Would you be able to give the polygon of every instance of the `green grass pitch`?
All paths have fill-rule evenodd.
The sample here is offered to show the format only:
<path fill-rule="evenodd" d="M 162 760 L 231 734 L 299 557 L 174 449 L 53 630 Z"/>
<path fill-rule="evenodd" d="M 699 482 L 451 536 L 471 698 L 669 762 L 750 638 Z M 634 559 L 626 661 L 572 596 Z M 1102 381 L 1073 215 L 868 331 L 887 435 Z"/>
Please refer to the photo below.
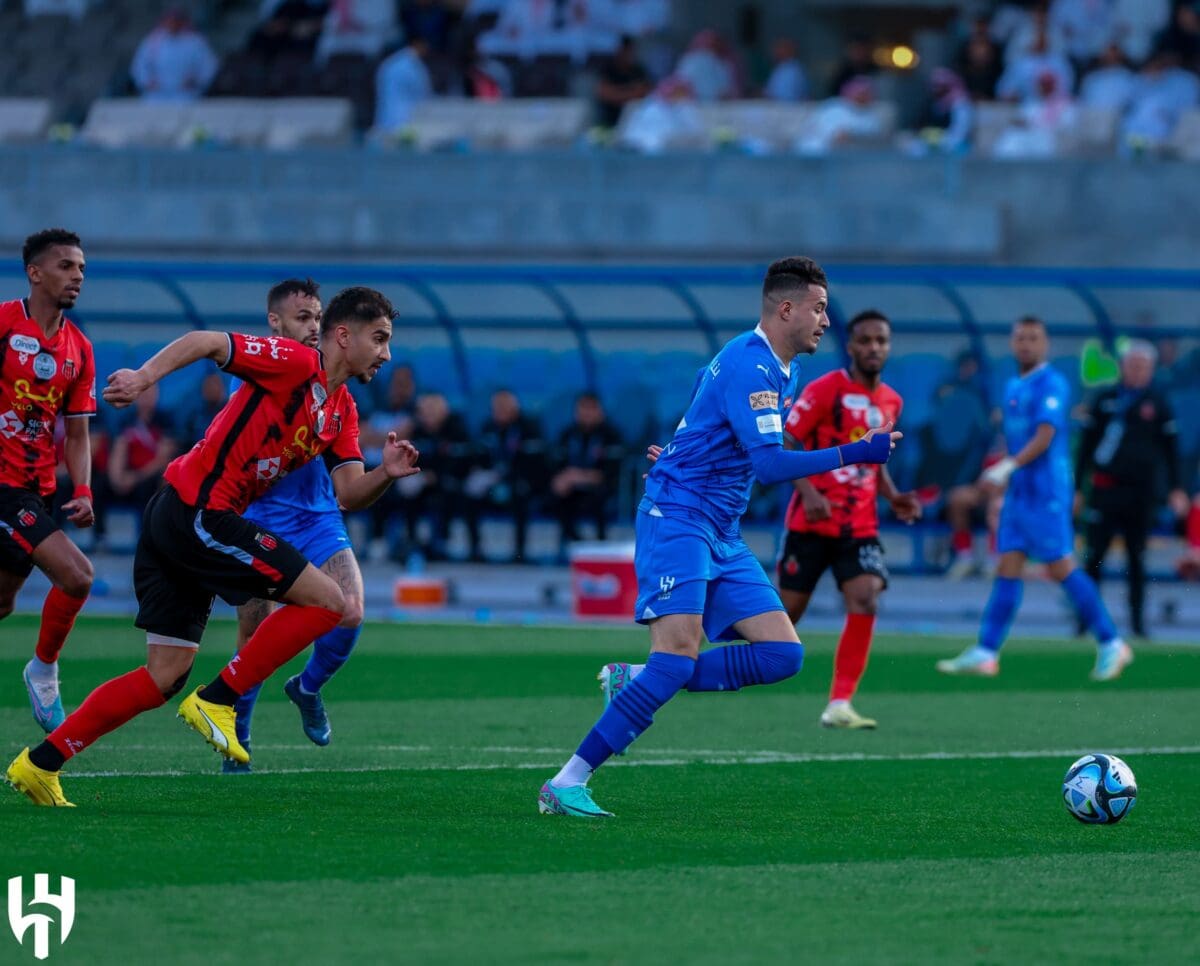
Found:
<path fill-rule="evenodd" d="M 282 691 L 283 672 L 267 683 L 255 723 L 255 775 L 221 776 L 217 757 L 167 709 L 143 716 L 70 763 L 63 779 L 76 810 L 38 809 L 0 785 L 0 878 L 44 872 L 76 878 L 77 923 L 65 946 L 53 946 L 49 963 L 121 964 L 523 962 L 855 963 L 1198 962 L 1200 953 L 1200 649 L 1143 647 L 1123 679 L 1108 687 L 1087 682 L 1092 650 L 1080 641 L 1016 641 L 1005 651 L 1002 675 L 993 681 L 941 678 L 932 663 L 964 646 L 961 639 L 881 634 L 856 705 L 882 723 L 875 733 L 833 733 L 817 727 L 833 663 L 831 637 L 811 634 L 804 671 L 786 684 L 734 694 L 680 695 L 626 758 L 605 767 L 593 781 L 596 799 L 619 817 L 599 824 L 536 814 L 536 794 L 601 710 L 595 675 L 602 662 L 641 659 L 647 638 L 640 630 L 397 625 L 368 625 L 353 660 L 325 692 L 335 736 L 324 750 L 308 744 Z M 1087 749 L 1121 752 L 1136 773 L 1142 796 L 1128 819 L 1115 827 L 1084 827 L 1069 817 L 1059 797 L 1067 764 Z M 64 695 L 70 708 L 96 684 L 142 661 L 142 640 L 129 621 L 81 620 L 63 660 Z M 38 737 L 19 676 L 35 635 L 34 617 L 6 620 L 0 656 L 1 766 Z M 230 622 L 213 623 L 192 684 L 214 675 L 233 641 Z M 0 924 L 0 963 L 34 962 L 30 940 L 22 949 Z"/>

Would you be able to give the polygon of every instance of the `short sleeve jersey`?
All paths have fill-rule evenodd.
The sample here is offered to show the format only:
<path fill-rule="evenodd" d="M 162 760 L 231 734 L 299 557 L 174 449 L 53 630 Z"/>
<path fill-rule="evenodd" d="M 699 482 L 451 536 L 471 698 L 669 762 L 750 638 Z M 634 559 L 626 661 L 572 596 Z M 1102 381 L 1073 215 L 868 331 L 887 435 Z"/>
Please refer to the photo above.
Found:
<path fill-rule="evenodd" d="M 54 439 L 55 425 L 60 412 L 69 418 L 85 418 L 96 413 L 94 358 L 91 343 L 74 324 L 64 317 L 56 335 L 48 339 L 39 324 L 30 316 L 25 299 L 0 303 L 0 485 L 22 488 L 47 496 L 54 492 L 57 461 Z"/>
<path fill-rule="evenodd" d="M 1010 379 L 1004 392 L 1003 428 L 1008 454 L 1015 454 L 1035 437 L 1039 424 L 1049 424 L 1056 430 L 1049 449 L 1032 462 L 1014 472 L 1009 481 L 1006 498 L 1027 506 L 1050 510 L 1062 510 L 1072 506 L 1073 488 L 1068 435 L 1069 388 L 1065 378 L 1050 365 L 1044 364 L 1024 375 Z"/>
<path fill-rule="evenodd" d="M 828 448 L 858 441 L 871 429 L 880 427 L 889 421 L 898 422 L 902 407 L 901 396 L 883 382 L 873 390 L 853 380 L 845 369 L 823 375 L 805 387 L 786 418 L 785 433 L 808 450 Z M 832 511 L 829 519 L 813 522 L 806 520 L 799 493 L 793 491 L 787 510 L 787 528 L 792 531 L 813 533 L 828 537 L 865 538 L 877 536 L 879 526 L 877 508 L 878 484 L 881 467 L 871 464 L 853 464 L 807 478 L 829 501 Z"/>
<path fill-rule="evenodd" d="M 647 478 L 646 497 L 664 513 L 678 507 L 682 516 L 694 510 L 703 513 L 722 533 L 737 533 L 741 516 L 745 513 L 754 479 L 751 451 L 761 447 L 782 448 L 782 414 L 790 408 L 798 379 L 798 365 L 784 366 L 758 328 L 732 339 L 699 374 L 688 409 Z"/>
<path fill-rule="evenodd" d="M 277 481 L 322 454 L 330 471 L 347 462 L 363 462 L 358 440 L 357 406 L 344 384 L 330 393 L 320 352 L 284 338 L 229 334 L 229 356 L 223 368 L 245 381 L 213 420 L 203 438 L 188 452 L 172 462 L 163 475 L 187 504 L 203 508 L 242 511 Z"/>

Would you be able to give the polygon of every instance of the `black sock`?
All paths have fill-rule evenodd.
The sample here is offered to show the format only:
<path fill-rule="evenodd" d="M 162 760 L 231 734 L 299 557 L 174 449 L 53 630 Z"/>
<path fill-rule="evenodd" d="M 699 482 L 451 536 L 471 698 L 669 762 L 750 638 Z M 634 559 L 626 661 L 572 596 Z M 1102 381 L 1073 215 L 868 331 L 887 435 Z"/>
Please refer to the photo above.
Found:
<path fill-rule="evenodd" d="M 206 701 L 231 707 L 235 705 L 240 695 L 231 688 L 219 674 L 212 682 L 200 689 L 199 697 Z"/>
<path fill-rule="evenodd" d="M 60 770 L 65 763 L 65 756 L 52 744 L 47 739 L 30 751 L 30 760 L 35 766 L 44 770 L 56 772 Z"/>

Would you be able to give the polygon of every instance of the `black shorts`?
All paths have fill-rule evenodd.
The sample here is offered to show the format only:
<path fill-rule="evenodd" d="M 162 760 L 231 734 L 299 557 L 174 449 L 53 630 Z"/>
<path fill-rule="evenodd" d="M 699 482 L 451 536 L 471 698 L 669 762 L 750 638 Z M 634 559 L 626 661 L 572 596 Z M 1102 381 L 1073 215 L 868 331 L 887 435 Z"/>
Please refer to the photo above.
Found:
<path fill-rule="evenodd" d="M 31 490 L 8 486 L 0 486 L 0 570 L 25 578 L 29 576 L 34 566 L 32 555 L 34 551 L 46 538 L 59 529 L 42 497 Z"/>
<path fill-rule="evenodd" d="M 147 503 L 134 563 L 134 586 L 139 605 L 136 626 L 147 631 L 152 643 L 187 645 L 200 643 L 216 595 L 235 606 L 256 598 L 280 600 L 308 565 L 306 558 L 287 541 L 230 510 L 198 509 L 183 502 L 174 488 L 166 484 Z"/>
<path fill-rule="evenodd" d="M 889 577 L 882 546 L 877 538 L 854 538 L 832 537 L 811 533 L 788 531 L 778 567 L 779 588 L 805 594 L 812 593 L 825 570 L 831 568 L 839 589 L 849 580 L 863 574 L 872 574 L 881 578 L 886 589 Z"/>

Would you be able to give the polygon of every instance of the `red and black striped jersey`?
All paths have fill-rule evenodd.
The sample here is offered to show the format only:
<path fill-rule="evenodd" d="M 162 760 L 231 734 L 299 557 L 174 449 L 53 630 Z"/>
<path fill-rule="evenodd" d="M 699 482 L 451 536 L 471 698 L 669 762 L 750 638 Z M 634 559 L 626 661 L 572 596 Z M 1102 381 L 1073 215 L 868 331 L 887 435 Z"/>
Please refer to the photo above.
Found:
<path fill-rule="evenodd" d="M 362 462 L 356 404 L 344 384 L 330 393 L 320 352 L 285 338 L 229 334 L 229 357 L 223 368 L 245 381 L 210 424 L 203 438 L 189 452 L 172 461 L 163 475 L 187 504 L 208 509 L 227 509 L 240 513 L 276 481 L 321 454 L 331 470 L 347 462 Z"/>
<path fill-rule="evenodd" d="M 96 413 L 94 358 L 91 343 L 74 324 L 64 317 L 56 333 L 50 338 L 30 315 L 25 299 L 0 303 L 0 484 L 31 490 L 45 497 L 55 492 L 57 459 L 54 439 L 55 425 L 60 412 L 69 417 L 88 417 Z"/>

